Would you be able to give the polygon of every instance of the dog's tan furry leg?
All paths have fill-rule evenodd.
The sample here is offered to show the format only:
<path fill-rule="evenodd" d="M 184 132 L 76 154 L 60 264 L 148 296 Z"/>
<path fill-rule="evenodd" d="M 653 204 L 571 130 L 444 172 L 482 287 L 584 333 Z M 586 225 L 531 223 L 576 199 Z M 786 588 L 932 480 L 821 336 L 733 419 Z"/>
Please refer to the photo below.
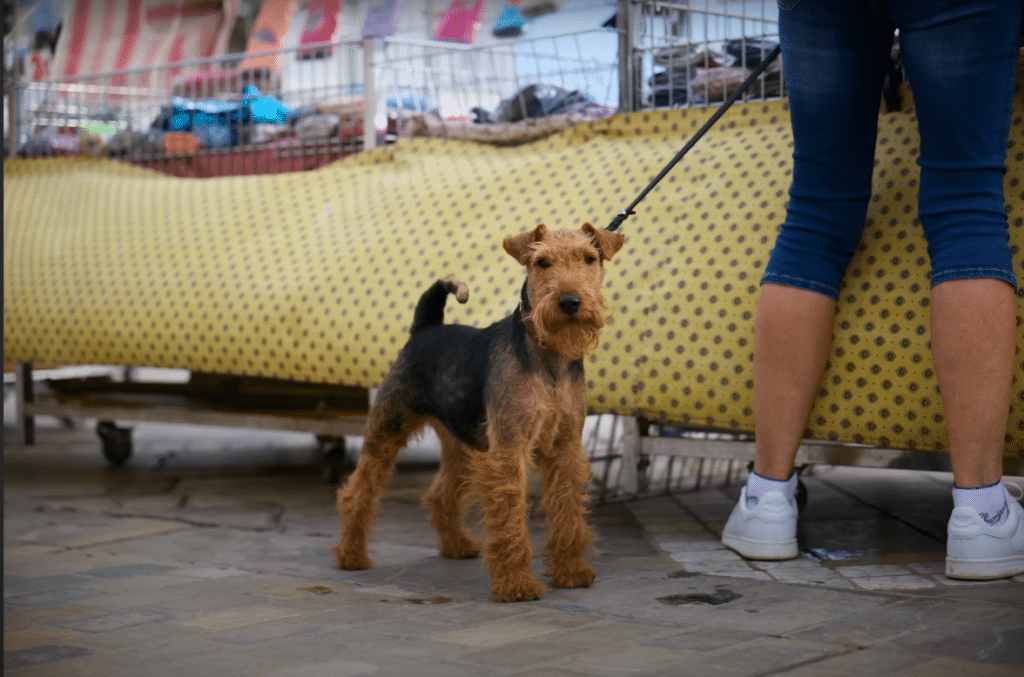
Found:
<path fill-rule="evenodd" d="M 588 587 L 596 577 L 595 571 L 583 558 L 593 541 L 592 529 L 586 520 L 587 510 L 585 489 L 590 476 L 590 464 L 584 448 L 577 438 L 559 440 L 550 452 L 537 454 L 543 472 L 544 488 L 542 507 L 546 512 L 549 534 L 543 549 L 547 569 L 546 574 L 552 577 L 552 586 L 558 588 Z"/>
<path fill-rule="evenodd" d="M 368 551 L 368 541 L 374 527 L 379 510 L 380 495 L 388 486 L 397 455 L 406 444 L 410 436 L 423 425 L 423 419 L 404 419 L 400 412 L 389 411 L 388 403 L 379 401 L 371 411 L 362 452 L 353 473 L 337 494 L 337 507 L 342 524 L 340 541 L 333 548 L 338 568 L 355 570 L 369 568 L 372 564 Z"/>
<path fill-rule="evenodd" d="M 485 561 L 491 576 L 490 592 L 501 602 L 527 601 L 541 599 L 546 589 L 545 584 L 538 580 L 531 567 L 533 550 L 528 527 L 528 509 L 526 497 L 529 465 L 528 454 L 521 448 L 492 446 L 488 451 L 472 454 L 474 477 L 485 514 L 484 520 L 486 528 Z"/>
<path fill-rule="evenodd" d="M 474 453 L 459 441 L 441 423 L 434 422 L 430 423 L 441 441 L 441 461 L 439 471 L 423 500 L 431 509 L 430 520 L 439 537 L 439 553 L 444 557 L 458 559 L 476 557 L 480 552 L 482 544 L 462 527 L 466 512 L 464 500 L 471 484 L 469 454 Z"/>

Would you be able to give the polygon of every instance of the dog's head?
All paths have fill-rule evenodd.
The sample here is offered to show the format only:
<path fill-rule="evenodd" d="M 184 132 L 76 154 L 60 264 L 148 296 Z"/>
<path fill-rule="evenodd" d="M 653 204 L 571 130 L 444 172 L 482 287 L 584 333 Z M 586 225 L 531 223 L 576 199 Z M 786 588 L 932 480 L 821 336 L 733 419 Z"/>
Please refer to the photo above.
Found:
<path fill-rule="evenodd" d="M 503 244 L 505 251 L 527 268 L 527 300 L 530 308 L 524 308 L 535 326 L 538 338 L 546 348 L 569 359 L 580 359 L 597 344 L 599 331 L 607 320 L 606 306 L 602 291 L 604 273 L 603 262 L 612 258 L 623 245 L 625 235 L 598 229 L 586 222 L 580 229 L 549 230 L 543 223 L 530 231 L 504 239 Z"/>

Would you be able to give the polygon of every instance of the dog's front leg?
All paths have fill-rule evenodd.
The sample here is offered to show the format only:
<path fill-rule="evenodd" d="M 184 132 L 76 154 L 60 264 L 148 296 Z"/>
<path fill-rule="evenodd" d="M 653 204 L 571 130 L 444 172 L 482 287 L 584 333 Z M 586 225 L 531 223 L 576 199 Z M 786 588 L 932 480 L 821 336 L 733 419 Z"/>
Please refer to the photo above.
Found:
<path fill-rule="evenodd" d="M 594 569 L 583 558 L 593 541 L 592 529 L 586 520 L 587 510 L 586 486 L 590 476 L 590 464 L 578 435 L 570 431 L 561 431 L 549 450 L 539 450 L 538 455 L 544 478 L 542 505 L 546 513 L 549 533 L 544 548 L 546 575 L 552 576 L 552 585 L 557 588 L 588 587 L 596 577 Z"/>
<path fill-rule="evenodd" d="M 546 585 L 537 578 L 531 567 L 533 551 L 528 526 L 527 488 L 529 465 L 529 454 L 527 446 L 492 444 L 488 451 L 473 453 L 474 477 L 483 509 L 487 539 L 484 551 L 484 560 L 489 569 L 491 577 L 490 592 L 501 602 L 540 600 L 546 589 Z"/>

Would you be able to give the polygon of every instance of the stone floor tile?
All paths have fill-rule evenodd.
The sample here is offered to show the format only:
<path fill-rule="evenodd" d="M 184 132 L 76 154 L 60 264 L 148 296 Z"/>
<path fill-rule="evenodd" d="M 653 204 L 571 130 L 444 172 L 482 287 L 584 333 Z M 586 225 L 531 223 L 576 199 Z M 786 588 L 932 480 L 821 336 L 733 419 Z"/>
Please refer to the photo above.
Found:
<path fill-rule="evenodd" d="M 412 617 L 393 617 L 382 620 L 364 623 L 359 626 L 360 630 L 398 638 L 422 638 L 446 632 L 452 628 L 452 624 L 437 622 L 425 614 Z"/>
<path fill-rule="evenodd" d="M 3 552 L 4 559 L 8 562 L 22 558 L 26 558 L 34 560 L 44 558 L 48 555 L 56 554 L 65 549 L 60 545 L 52 545 L 28 543 L 9 546 L 5 545 Z"/>
<path fill-rule="evenodd" d="M 481 666 L 445 661 L 429 661 L 427 662 L 418 662 L 412 665 L 402 665 L 383 667 L 372 673 L 372 677 L 422 677 L 481 677 Z M 536 674 L 543 674 L 541 671 Z"/>
<path fill-rule="evenodd" d="M 727 548 L 717 539 L 702 539 L 696 540 L 680 539 L 656 539 L 657 545 L 668 554 L 685 556 L 703 553 L 709 553 L 708 559 L 722 558 L 727 559 L 734 559 L 718 553 L 728 553 L 735 556 L 735 553 Z"/>
<path fill-rule="evenodd" d="M 659 637 L 639 640 L 644 645 L 652 645 L 681 652 L 707 652 L 740 645 L 746 643 L 757 641 L 763 639 L 764 634 L 748 631 L 740 631 L 729 628 L 715 628 L 713 632 L 702 628 L 694 628 L 684 632 L 674 633 Z"/>
<path fill-rule="evenodd" d="M 182 591 L 173 587 L 148 590 L 119 591 L 105 590 L 94 595 L 77 600 L 75 604 L 95 610 L 97 609 L 106 610 L 131 609 L 137 607 L 151 607 L 165 603 L 179 601 L 182 597 Z"/>
<path fill-rule="evenodd" d="M 595 646 L 600 647 L 623 642 L 655 637 L 666 633 L 665 629 L 643 625 L 624 623 L 611 623 L 605 622 L 571 630 L 560 633 L 557 638 L 557 642 L 575 646 Z"/>
<path fill-rule="evenodd" d="M 867 565 L 846 565 L 834 567 L 834 571 L 846 577 L 851 578 L 871 577 L 876 576 L 901 576 L 909 573 L 906 567 L 899 565 L 873 564 Z"/>
<path fill-rule="evenodd" d="M 54 622 L 55 626 L 88 633 L 105 633 L 122 630 L 126 628 L 165 621 L 171 617 L 169 613 L 152 609 L 137 608 L 105 612 L 66 619 Z"/>
<path fill-rule="evenodd" d="M 588 613 L 581 608 L 572 610 L 546 609 L 528 613 L 521 617 L 524 622 L 537 623 L 564 628 L 576 628 L 606 622 L 600 615 Z"/>
<path fill-rule="evenodd" d="M 364 598 L 357 600 L 345 600 L 327 609 L 304 614 L 302 618 L 308 622 L 331 626 L 359 626 L 365 623 L 381 620 L 385 620 L 404 615 L 416 617 L 421 613 L 420 609 L 412 607 L 403 607 L 396 609 L 394 604 L 377 599 Z M 439 612 L 438 619 L 443 620 L 445 612 Z M 287 608 L 295 608 L 293 605 Z"/>
<path fill-rule="evenodd" d="M 1021 671 L 1021 664 L 990 664 L 957 660 L 943 657 L 919 663 L 913 666 L 892 674 L 892 677 L 962 677 L 967 674 L 973 677 L 1020 677 Z"/>
<path fill-rule="evenodd" d="M 66 630 L 73 633 L 71 643 L 89 648 L 98 656 L 112 655 L 127 651 L 133 651 L 135 647 L 144 646 L 152 642 L 158 637 L 161 642 L 189 638 L 201 639 L 202 631 L 183 627 L 173 619 L 118 628 L 108 632 L 90 632 L 75 630 Z"/>
<path fill-rule="evenodd" d="M 605 671 L 615 671 L 619 673 L 647 674 L 652 669 L 672 665 L 679 669 L 680 655 L 675 651 L 656 646 L 622 646 L 614 646 L 590 651 L 573 658 L 572 663 L 586 668 L 593 674 Z"/>
<path fill-rule="evenodd" d="M 277 600 L 301 598 L 313 595 L 325 595 L 334 593 L 336 590 L 347 587 L 353 587 L 353 584 L 334 581 L 308 581 L 296 580 L 283 584 L 271 585 L 249 590 L 249 594 L 263 596 Z"/>
<path fill-rule="evenodd" d="M 744 562 L 743 558 L 732 550 L 721 548 L 720 549 L 689 551 L 691 550 L 682 550 L 674 552 L 669 552 L 672 559 L 678 562 Z"/>
<path fill-rule="evenodd" d="M 713 667 L 734 671 L 741 674 L 770 674 L 783 671 L 803 664 L 816 662 L 827 656 L 849 651 L 848 647 L 775 637 L 771 637 L 752 643 L 748 643 L 736 648 L 722 650 L 701 658 L 700 662 Z"/>
<path fill-rule="evenodd" d="M 397 612 L 394 608 L 389 608 L 390 614 L 398 613 L 405 614 L 411 611 L 418 613 L 428 613 L 431 619 L 440 622 L 467 627 L 493 622 L 502 622 L 516 620 L 536 624 L 562 625 L 558 622 L 551 620 L 534 606 L 518 604 L 498 604 L 494 603 L 482 604 L 454 597 L 451 603 L 430 606 L 426 608 L 415 603 L 410 610 L 404 601 L 399 601 L 400 608 Z"/>
<path fill-rule="evenodd" d="M 825 567 L 815 566 L 817 567 L 802 567 L 787 569 L 773 569 L 767 572 L 773 579 L 781 582 L 817 586 L 825 586 L 838 588 L 853 589 L 855 584 L 849 579 Z"/>
<path fill-rule="evenodd" d="M 65 660 L 90 655 L 90 651 L 82 647 L 62 644 L 46 644 L 4 652 L 4 672 L 11 671 L 23 667 L 44 664 L 51 664 L 51 670 L 57 672 L 60 668 L 52 664 Z"/>
<path fill-rule="evenodd" d="M 738 578 L 747 578 L 753 580 L 769 581 L 773 579 L 768 573 L 754 569 L 747 563 L 743 561 L 696 561 L 682 560 L 683 569 L 690 573 L 703 573 L 711 575 Z M 676 556 L 672 555 L 673 560 L 680 561 L 676 560 Z"/>
<path fill-rule="evenodd" d="M 564 659 L 575 663 L 576 657 L 589 650 L 581 647 L 573 647 L 553 641 L 527 640 L 474 652 L 464 652 L 459 655 L 459 661 L 489 668 L 493 670 L 511 670 L 525 668 L 531 665 L 541 664 L 558 659 Z"/>
<path fill-rule="evenodd" d="M 176 571 L 177 575 L 209 579 L 218 579 L 248 574 L 249 572 L 232 567 L 200 567 L 202 568 L 182 569 Z"/>
<path fill-rule="evenodd" d="M 294 618 L 271 621 L 241 626 L 208 634 L 206 636 L 207 641 L 212 643 L 244 646 L 282 641 L 290 641 L 294 638 L 302 636 L 326 632 L 325 628 L 308 624 L 295 622 Z"/>
<path fill-rule="evenodd" d="M 72 631 L 45 626 L 35 626 L 10 629 L 5 624 L 4 633 L 4 651 L 8 652 L 24 650 L 43 645 L 77 645 L 80 634 Z"/>
<path fill-rule="evenodd" d="M 133 654 L 128 652 L 104 658 L 104 662 L 109 666 L 110 671 L 107 675 L 144 675 L 150 677 L 249 677 L 265 674 L 262 665 L 249 660 L 245 653 L 239 651 L 231 654 L 203 654 L 196 656 L 185 654 L 167 660 L 154 662 L 140 660 Z"/>
<path fill-rule="evenodd" d="M 866 590 L 906 590 L 932 588 L 937 585 L 930 579 L 915 575 L 894 575 L 890 576 L 849 577 L 849 580 L 857 586 Z"/>
<path fill-rule="evenodd" d="M 435 633 L 432 637 L 434 641 L 477 647 L 489 647 L 518 642 L 550 634 L 560 629 L 549 625 L 519 621 L 499 621 L 466 628 Z"/>
<path fill-rule="evenodd" d="M 188 525 L 162 520 L 138 519 L 121 519 L 106 528 L 85 531 L 56 529 L 51 533 L 40 536 L 68 548 L 84 548 L 139 538 L 145 536 L 154 536 L 189 529 Z"/>
<path fill-rule="evenodd" d="M 213 631 L 226 630 L 277 619 L 298 616 L 298 612 L 276 607 L 264 606 L 251 604 L 235 609 L 213 613 L 197 615 L 181 622 L 185 627 L 190 627 Z"/>
<path fill-rule="evenodd" d="M 65 659 L 55 663 L 41 663 L 22 667 L 5 672 L 5 674 L 14 677 L 109 677 L 113 674 L 111 666 L 89 656 L 82 658 Z"/>
<path fill-rule="evenodd" d="M 81 571 L 79 575 L 84 575 L 107 579 L 117 579 L 129 577 L 144 576 L 172 571 L 176 571 L 176 567 L 154 564 L 129 564 L 127 565 L 115 566 L 89 570 Z M 152 584 L 147 579 L 147 583 Z"/>
<path fill-rule="evenodd" d="M 47 623 L 93 613 L 89 610 L 81 607 L 65 605 L 50 605 L 48 606 L 38 606 L 19 609 L 4 613 L 3 620 L 5 639 L 9 633 L 15 630 L 42 623 Z"/>
<path fill-rule="evenodd" d="M 534 667 L 524 671 L 512 673 L 510 677 L 593 677 L 587 673 L 565 668 L 553 667 Z M 477 675 L 473 675 L 470 677 L 477 677 Z M 400 677 L 396 674 L 395 677 Z"/>
<path fill-rule="evenodd" d="M 858 675 L 870 675 L 874 677 L 890 677 L 912 667 L 931 661 L 933 657 L 906 651 L 872 648 L 868 647 L 854 650 L 825 658 L 810 664 L 796 668 L 791 672 L 786 673 L 787 677 L 791 676 L 808 677 L 812 675 L 826 675 L 830 677 L 850 677 Z"/>
<path fill-rule="evenodd" d="M 370 674 L 379 675 L 378 666 L 374 664 L 352 662 L 348 661 L 335 661 L 328 663 L 324 663 L 285 669 L 264 674 L 268 677 L 324 677 L 328 675 L 332 677 L 355 677 Z"/>

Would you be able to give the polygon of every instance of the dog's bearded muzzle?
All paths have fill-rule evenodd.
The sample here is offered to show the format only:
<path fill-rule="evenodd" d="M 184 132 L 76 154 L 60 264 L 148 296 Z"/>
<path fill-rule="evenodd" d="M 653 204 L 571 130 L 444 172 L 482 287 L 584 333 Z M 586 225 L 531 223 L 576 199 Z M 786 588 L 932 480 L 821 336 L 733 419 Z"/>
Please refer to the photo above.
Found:
<path fill-rule="evenodd" d="M 602 298 L 583 298 L 571 294 L 567 295 L 546 295 L 534 309 L 533 314 L 538 336 L 546 348 L 570 360 L 581 359 L 598 346 L 599 334 L 607 319 L 606 308 Z"/>

